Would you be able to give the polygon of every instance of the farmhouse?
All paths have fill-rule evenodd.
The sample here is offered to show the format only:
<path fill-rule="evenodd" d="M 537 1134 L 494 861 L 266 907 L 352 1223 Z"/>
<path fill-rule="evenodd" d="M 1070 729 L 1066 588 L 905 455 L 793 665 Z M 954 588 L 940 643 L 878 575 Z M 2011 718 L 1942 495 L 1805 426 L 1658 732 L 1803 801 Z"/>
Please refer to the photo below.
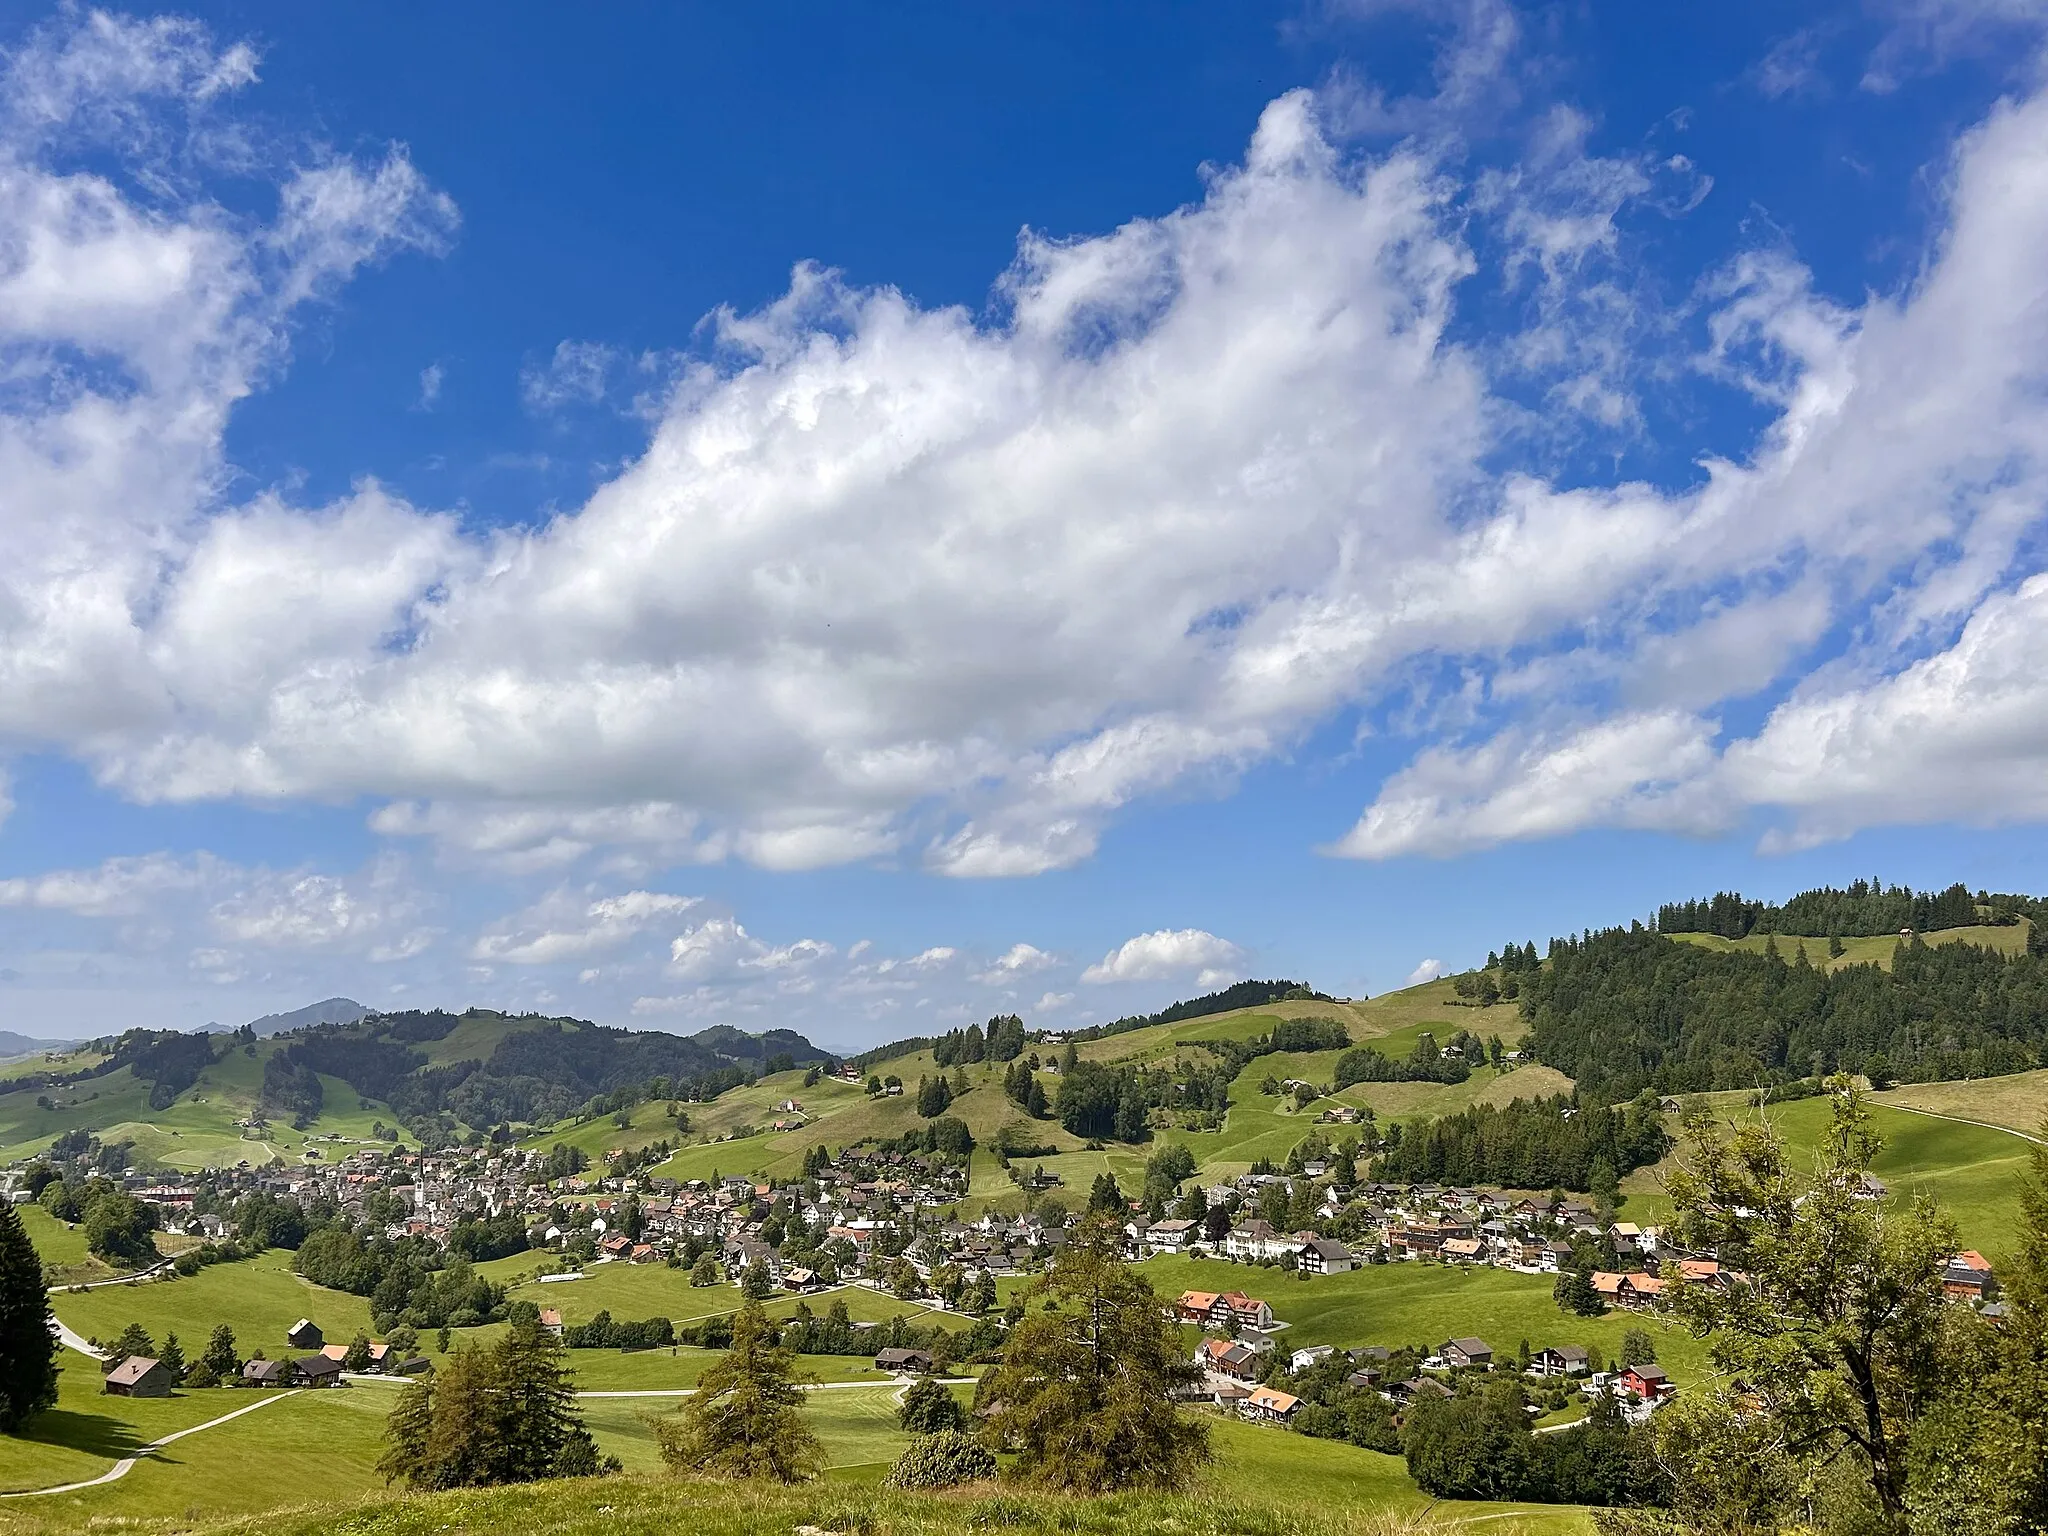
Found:
<path fill-rule="evenodd" d="M 1663 1281 L 1644 1273 L 1621 1273 L 1594 1271 L 1590 1277 L 1595 1294 L 1603 1300 L 1631 1310 L 1641 1310 L 1651 1305 L 1662 1292 Z"/>
<path fill-rule="evenodd" d="M 1299 1398 L 1268 1386 L 1260 1386 L 1251 1391 L 1240 1405 L 1240 1414 L 1246 1419 L 1260 1422 L 1285 1423 L 1292 1417 L 1301 1404 Z"/>
<path fill-rule="evenodd" d="M 1465 1337 L 1447 1341 L 1440 1346 L 1437 1353 L 1451 1367 L 1490 1367 L 1493 1359 L 1493 1351 L 1486 1341 L 1477 1337 Z"/>
<path fill-rule="evenodd" d="M 1979 1301 L 1989 1298 L 1994 1288 L 1994 1279 L 1990 1263 L 1976 1250 L 1967 1250 L 1949 1259 L 1943 1274 L 1943 1292 L 1950 1300 Z"/>
<path fill-rule="evenodd" d="M 1577 1345 L 1564 1345 L 1543 1348 L 1531 1356 L 1530 1374 L 1547 1377 L 1568 1376 L 1586 1373 L 1590 1368 L 1589 1352 L 1585 1347 Z"/>
<path fill-rule="evenodd" d="M 345 1385 L 343 1360 L 322 1353 L 292 1361 L 299 1382 L 306 1387 L 333 1387 Z"/>
<path fill-rule="evenodd" d="M 286 1343 L 293 1349 L 313 1350 L 321 1348 L 325 1341 L 321 1329 L 308 1319 L 302 1318 L 295 1323 L 286 1335 Z"/>
<path fill-rule="evenodd" d="M 874 1361 L 875 1369 L 883 1371 L 921 1374 L 931 1372 L 934 1367 L 933 1357 L 929 1351 L 921 1349 L 892 1347 L 884 1349 L 877 1354 Z"/>
<path fill-rule="evenodd" d="M 289 1360 L 276 1360 L 252 1359 L 245 1364 L 242 1371 L 243 1385 L 259 1387 L 284 1387 L 292 1385 L 296 1379 L 297 1373 L 293 1362 Z"/>
<path fill-rule="evenodd" d="M 1195 1364 L 1212 1374 L 1243 1382 L 1255 1381 L 1258 1370 L 1259 1352 L 1246 1344 L 1223 1339 L 1209 1339 L 1204 1341 L 1195 1356 Z"/>
<path fill-rule="evenodd" d="M 125 1359 L 105 1377 L 103 1389 L 106 1394 L 131 1397 L 170 1397 L 173 1384 L 171 1373 L 157 1360 L 145 1357 L 132 1356 Z"/>
<path fill-rule="evenodd" d="M 1355 1266 L 1350 1252 L 1342 1243 L 1330 1238 L 1315 1237 L 1304 1242 L 1298 1256 L 1298 1269 L 1305 1274 L 1328 1275 L 1347 1273 Z"/>

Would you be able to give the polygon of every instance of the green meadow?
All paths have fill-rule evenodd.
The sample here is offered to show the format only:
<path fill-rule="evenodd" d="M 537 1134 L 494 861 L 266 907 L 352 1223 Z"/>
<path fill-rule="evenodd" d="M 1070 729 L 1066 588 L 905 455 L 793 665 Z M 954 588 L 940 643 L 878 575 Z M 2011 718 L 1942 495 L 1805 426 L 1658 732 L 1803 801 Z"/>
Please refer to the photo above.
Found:
<path fill-rule="evenodd" d="M 37 1093 L 20 1090 L 0 1093 L 0 1162 L 34 1155 L 65 1131 L 85 1129 L 107 1143 L 132 1141 L 135 1160 L 183 1170 L 298 1160 L 344 1156 L 357 1143 L 370 1141 L 376 1124 L 396 1125 L 396 1117 L 387 1106 L 364 1100 L 342 1080 L 323 1076 L 324 1109 L 305 1132 L 276 1121 L 259 1133 L 236 1126 L 258 1108 L 264 1060 L 279 1047 L 266 1040 L 251 1047 L 231 1049 L 168 1107 L 159 1111 L 149 1106 L 150 1087 L 125 1067 L 101 1077 Z M 66 1058 L 54 1065 L 73 1071 L 97 1058 Z"/>
<path fill-rule="evenodd" d="M 190 1358 L 202 1348 L 213 1327 L 225 1321 L 233 1330 L 244 1357 L 259 1349 L 274 1358 L 286 1353 L 285 1333 L 300 1317 L 311 1318 L 332 1342 L 344 1342 L 370 1326 L 366 1299 L 313 1285 L 291 1271 L 291 1252 L 272 1250 L 248 1260 L 205 1268 L 196 1275 L 81 1291 L 54 1290 L 51 1307 L 60 1320 L 84 1337 L 112 1338 L 130 1321 L 141 1323 L 160 1343 L 166 1331 L 175 1331 Z"/>
<path fill-rule="evenodd" d="M 1881 1096 L 1872 1101 L 1873 1121 L 1885 1144 L 1871 1167 L 1887 1185 L 1891 1202 L 1904 1202 L 1923 1192 L 1933 1197 L 1955 1218 L 1963 1243 L 1996 1260 L 2009 1243 L 2018 1211 L 2018 1180 L 2027 1170 L 2031 1148 L 2024 1139 L 2007 1131 L 1957 1123 L 1890 1107 Z M 1762 1114 L 1776 1129 L 1796 1158 L 1813 1158 L 1831 1118 L 1830 1102 L 1824 1098 L 1798 1100 L 1758 1110 L 1747 1106 L 1745 1094 L 1712 1095 L 1718 1113 L 1731 1121 Z M 1621 1217 L 1647 1225 L 1667 1219 L 1671 1206 L 1660 1185 L 1667 1164 L 1633 1173 L 1621 1185 L 1626 1198 Z M 1667 1117 L 1674 1136 L 1679 1131 L 1675 1117 Z"/>

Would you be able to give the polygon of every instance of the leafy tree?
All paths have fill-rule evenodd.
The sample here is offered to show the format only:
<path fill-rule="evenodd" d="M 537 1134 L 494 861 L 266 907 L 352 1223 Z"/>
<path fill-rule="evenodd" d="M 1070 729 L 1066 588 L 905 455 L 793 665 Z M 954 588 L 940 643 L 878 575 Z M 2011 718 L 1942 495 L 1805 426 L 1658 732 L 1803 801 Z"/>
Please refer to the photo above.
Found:
<path fill-rule="evenodd" d="M 344 1368 L 351 1372 L 364 1372 L 368 1370 L 372 1361 L 371 1341 L 365 1333 L 358 1332 L 349 1345 L 343 1359 Z"/>
<path fill-rule="evenodd" d="M 964 1408 L 949 1388 L 934 1377 L 924 1377 L 915 1382 L 906 1392 L 899 1408 L 898 1417 L 901 1427 L 913 1434 L 929 1435 L 948 1430 L 966 1431 L 969 1423 Z"/>
<path fill-rule="evenodd" d="M 718 1263 L 708 1251 L 698 1258 L 690 1272 L 690 1284 L 695 1287 L 705 1287 L 717 1284 L 719 1279 Z"/>
<path fill-rule="evenodd" d="M 237 1352 L 234 1333 L 229 1325 L 222 1323 L 213 1328 L 200 1362 L 218 1379 L 224 1380 L 237 1376 L 242 1366 Z"/>
<path fill-rule="evenodd" d="M 1074 1491 L 1101 1492 L 1134 1487 L 1172 1488 L 1181 1485 L 1211 1457 L 1207 1425 L 1178 1412 L 1175 1392 L 1198 1377 L 1183 1357 L 1179 1334 L 1148 1281 L 1121 1261 L 1122 1236 L 1114 1220 L 1095 1214 L 1076 1226 L 1051 1267 L 1028 1294 L 1045 1298 L 1053 1310 L 1033 1310 L 1010 1331 L 999 1367 L 984 1377 L 977 1398 L 992 1407 L 987 1436 L 1018 1451 L 1017 1475 L 1027 1482 Z"/>
<path fill-rule="evenodd" d="M 1957 1245 L 1955 1227 L 1925 1196 L 1903 1212 L 1860 1198 L 1863 1175 L 1881 1146 L 1861 1091 L 1846 1076 L 1830 1079 L 1833 1119 L 1810 1177 L 1792 1170 L 1778 1134 L 1762 1119 L 1731 1130 L 1700 1109 L 1685 1120 L 1690 1149 L 1668 1181 L 1681 1245 L 1713 1251 L 1748 1281 L 1726 1290 L 1688 1283 L 1670 1287 L 1674 1310 L 1707 1344 L 1717 1370 L 1745 1385 L 1751 1410 L 1769 1414 L 1793 1457 L 1816 1466 L 1846 1453 L 1864 1478 L 1883 1525 L 1904 1527 L 1910 1440 L 1915 1424 L 1940 1397 L 1945 1377 L 1943 1272 Z"/>
<path fill-rule="evenodd" d="M 1654 1341 L 1646 1329 L 1631 1327 L 1625 1331 L 1620 1347 L 1619 1360 L 1623 1367 L 1654 1364 L 1657 1358 Z"/>
<path fill-rule="evenodd" d="M 732 1342 L 726 1356 L 702 1375 L 696 1392 L 676 1414 L 652 1421 L 663 1460 L 671 1468 L 739 1478 L 763 1478 L 786 1483 L 804 1480 L 816 1473 L 821 1456 L 820 1444 L 801 1421 L 802 1384 L 815 1379 L 797 1371 L 795 1353 L 781 1346 L 758 1304 L 749 1302 L 732 1321 Z"/>
<path fill-rule="evenodd" d="M 1529 1483 L 1529 1435 L 1523 1390 L 1518 1382 L 1501 1378 L 1452 1398 L 1421 1398 L 1409 1412 L 1403 1436 L 1408 1471 L 1423 1491 L 1437 1497 L 1516 1499 L 1524 1496 Z"/>
<path fill-rule="evenodd" d="M 898 1460 L 885 1481 L 886 1486 L 903 1489 L 937 1489 L 993 1479 L 998 1472 L 995 1455 L 961 1430 L 950 1428 L 920 1437 Z"/>
<path fill-rule="evenodd" d="M 451 1331 L 449 1327 L 444 1325 L 437 1330 L 437 1352 L 444 1355 L 448 1353 L 451 1341 Z"/>
<path fill-rule="evenodd" d="M 149 1236 L 157 1224 L 153 1208 L 129 1195 L 108 1191 L 91 1200 L 84 1212 L 84 1228 L 89 1251 L 112 1263 L 140 1267 L 156 1262 L 158 1255 Z"/>
<path fill-rule="evenodd" d="M 741 1287 L 742 1296 L 749 1302 L 757 1302 L 765 1300 L 773 1294 L 774 1286 L 766 1263 L 755 1263 L 745 1266 Z"/>
<path fill-rule="evenodd" d="M 49 1308 L 41 1262 L 13 1205 L 0 1204 L 0 1432 L 12 1433 L 55 1404 L 57 1389 L 57 1343 L 48 1326 Z"/>

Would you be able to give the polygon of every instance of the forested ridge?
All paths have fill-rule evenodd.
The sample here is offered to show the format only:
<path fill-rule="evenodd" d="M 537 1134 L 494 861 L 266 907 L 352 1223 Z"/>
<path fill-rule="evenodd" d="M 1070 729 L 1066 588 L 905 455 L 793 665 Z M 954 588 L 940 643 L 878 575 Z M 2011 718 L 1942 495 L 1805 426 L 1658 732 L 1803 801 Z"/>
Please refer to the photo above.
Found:
<path fill-rule="evenodd" d="M 288 1041 L 274 1062 L 279 1090 L 293 1073 L 321 1073 L 340 1078 L 363 1096 L 388 1102 L 406 1125 L 420 1131 L 435 1118 L 484 1128 L 512 1121 L 543 1123 L 569 1117 L 610 1094 L 704 1100 L 765 1073 L 802 1066 L 830 1066 L 835 1058 L 792 1031 L 772 1030 L 759 1037 L 721 1025 L 692 1036 L 608 1028 L 572 1019 L 511 1018 L 487 1056 L 432 1067 L 419 1045 L 445 1039 L 462 1019 L 434 1011 L 372 1016 L 356 1025 L 313 1028 Z"/>
<path fill-rule="evenodd" d="M 1898 942 L 1889 971 L 1870 963 L 1821 968 L 1824 940 L 1774 939 L 1764 952 L 1722 952 L 1671 939 L 1639 924 L 1553 941 L 1545 965 L 1522 979 L 1521 1009 L 1531 1029 L 1527 1046 L 1537 1059 L 1573 1077 L 1589 1102 L 1620 1102 L 1647 1088 L 1662 1093 L 1757 1087 L 1839 1070 L 1867 1075 L 1877 1082 L 1950 1080 L 2023 1071 L 2048 1062 L 2048 960 L 2034 952 L 2012 955 L 1962 942 L 1928 945 L 1914 938 Z"/>
<path fill-rule="evenodd" d="M 2048 914 L 2048 903 L 2025 895 L 1975 893 L 1959 882 L 1935 893 L 1859 879 L 1842 888 L 1827 886 L 1798 893 L 1781 904 L 1749 899 L 1735 892 L 1720 892 L 1709 898 L 1664 904 L 1659 909 L 1655 926 L 1662 933 L 1706 933 L 1738 941 L 1754 933 L 1821 938 L 1897 934 L 1907 930 L 1924 933 L 1981 925 L 2006 926 L 2032 918 L 2038 927 Z"/>

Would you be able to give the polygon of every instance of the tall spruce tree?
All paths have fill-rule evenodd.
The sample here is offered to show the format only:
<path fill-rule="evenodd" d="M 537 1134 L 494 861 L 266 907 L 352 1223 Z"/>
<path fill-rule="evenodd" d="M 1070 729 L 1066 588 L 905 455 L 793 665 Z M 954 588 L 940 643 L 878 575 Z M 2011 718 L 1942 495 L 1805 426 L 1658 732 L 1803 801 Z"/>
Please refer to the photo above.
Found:
<path fill-rule="evenodd" d="M 414 1489 L 427 1490 L 526 1482 L 550 1477 L 583 1475 L 615 1469 L 616 1462 L 602 1461 L 575 1407 L 573 1387 L 560 1345 L 531 1319 L 522 1319 L 491 1349 L 457 1348 L 434 1375 L 406 1387 L 385 1423 L 386 1452 L 377 1465 L 389 1481 L 403 1479 Z"/>
<path fill-rule="evenodd" d="M 670 1469 L 727 1477 L 797 1482 L 816 1474 L 821 1446 L 801 1421 L 802 1384 L 813 1379 L 797 1371 L 795 1353 L 782 1347 L 758 1303 L 749 1302 L 734 1319 L 731 1345 L 725 1357 L 702 1374 L 697 1391 L 677 1414 L 653 1421 L 661 1456 Z"/>
<path fill-rule="evenodd" d="M 12 1432 L 55 1404 L 57 1392 L 57 1342 L 50 1331 L 48 1299 L 40 1259 L 13 1205 L 0 1205 L 0 1432 Z"/>
<path fill-rule="evenodd" d="M 1022 1479 L 1050 1487 L 1093 1493 L 1129 1488 L 1180 1486 L 1211 1458 L 1206 1424 L 1179 1412 L 1176 1395 L 1199 1374 L 1184 1358 L 1179 1331 L 1148 1281 L 1122 1261 L 1122 1235 L 1114 1217 L 1093 1214 L 1074 1228 L 1051 1268 L 1029 1294 L 1055 1303 L 1054 1310 L 1033 1310 L 1011 1330 L 999 1368 L 984 1378 L 976 1396 L 992 1409 L 985 1434 L 993 1443 L 1018 1451 L 1017 1473 Z"/>

